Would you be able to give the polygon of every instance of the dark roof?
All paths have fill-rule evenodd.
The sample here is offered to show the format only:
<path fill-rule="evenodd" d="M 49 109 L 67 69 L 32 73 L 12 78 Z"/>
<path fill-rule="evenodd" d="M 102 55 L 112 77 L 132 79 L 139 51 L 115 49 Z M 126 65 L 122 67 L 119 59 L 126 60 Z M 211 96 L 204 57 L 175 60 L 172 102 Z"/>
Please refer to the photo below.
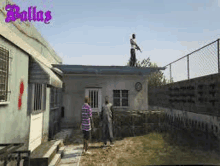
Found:
<path fill-rule="evenodd" d="M 53 66 L 59 69 L 65 74 L 88 74 L 113 75 L 147 75 L 153 72 L 160 70 L 165 70 L 165 67 L 149 68 L 151 67 L 146 68 L 142 68 L 125 66 L 93 66 L 75 65 L 62 65 L 54 64 Z"/>

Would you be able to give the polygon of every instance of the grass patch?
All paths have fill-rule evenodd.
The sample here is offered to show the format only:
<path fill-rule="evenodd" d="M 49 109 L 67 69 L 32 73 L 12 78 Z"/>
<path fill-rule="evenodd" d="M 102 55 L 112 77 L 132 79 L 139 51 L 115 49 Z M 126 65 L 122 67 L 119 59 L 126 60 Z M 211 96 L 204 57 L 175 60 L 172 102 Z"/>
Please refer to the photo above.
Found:
<path fill-rule="evenodd" d="M 95 143 L 91 144 L 90 150 L 92 153 L 92 155 L 88 155 L 82 156 L 81 161 L 81 165 L 134 165 L 160 165 L 167 164 L 165 165 L 182 164 L 214 164 L 218 165 L 220 162 L 219 156 L 215 152 L 211 152 L 199 149 L 199 145 L 195 146 L 196 145 L 192 146 L 193 142 L 191 137 L 183 137 L 184 141 L 173 135 L 169 133 L 157 133 L 153 132 L 143 136 L 131 137 L 124 138 L 123 140 L 116 141 L 114 147 L 110 147 L 106 149 L 102 149 L 102 143 Z"/>

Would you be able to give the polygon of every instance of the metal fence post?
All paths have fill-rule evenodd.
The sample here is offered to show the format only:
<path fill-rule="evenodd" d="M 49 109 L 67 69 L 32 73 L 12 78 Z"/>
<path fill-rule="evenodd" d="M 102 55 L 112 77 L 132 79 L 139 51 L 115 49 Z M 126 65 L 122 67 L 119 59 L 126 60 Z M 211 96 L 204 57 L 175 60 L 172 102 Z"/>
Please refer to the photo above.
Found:
<path fill-rule="evenodd" d="M 171 69 L 171 63 L 170 65 L 170 83 L 171 81 L 172 76 Z"/>
<path fill-rule="evenodd" d="M 220 69 L 219 58 L 219 38 L 217 41 L 217 49 L 218 61 L 218 73 L 220 73 Z"/>
<path fill-rule="evenodd" d="M 187 55 L 187 70 L 188 74 L 187 72 L 188 76 L 188 81 L 190 79 L 189 70 L 189 55 Z"/>

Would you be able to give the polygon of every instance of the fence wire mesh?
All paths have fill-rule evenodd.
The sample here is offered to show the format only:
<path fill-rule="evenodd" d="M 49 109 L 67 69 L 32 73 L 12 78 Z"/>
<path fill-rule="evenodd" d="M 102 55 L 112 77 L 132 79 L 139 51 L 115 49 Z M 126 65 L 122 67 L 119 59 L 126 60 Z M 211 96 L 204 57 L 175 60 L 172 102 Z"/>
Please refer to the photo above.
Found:
<path fill-rule="evenodd" d="M 164 72 L 165 77 L 170 81 L 175 82 L 186 80 L 208 75 L 213 74 L 219 73 L 220 72 L 219 63 L 220 65 L 219 54 L 219 39 L 217 39 L 217 40 L 204 46 L 197 50 L 196 50 L 189 54 L 165 66 L 167 67 L 165 71 Z"/>
<path fill-rule="evenodd" d="M 188 79 L 187 70 L 187 57 L 184 57 L 186 58 L 181 59 L 175 63 L 174 62 L 171 66 L 171 76 L 173 79 L 173 80 L 177 81 L 184 80 Z"/>

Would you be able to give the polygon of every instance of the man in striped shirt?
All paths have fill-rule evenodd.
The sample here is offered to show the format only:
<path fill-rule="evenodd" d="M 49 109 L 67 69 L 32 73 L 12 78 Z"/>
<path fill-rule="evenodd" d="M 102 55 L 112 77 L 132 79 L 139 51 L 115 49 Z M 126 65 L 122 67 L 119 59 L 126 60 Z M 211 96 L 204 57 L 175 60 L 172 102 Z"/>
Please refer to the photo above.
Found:
<path fill-rule="evenodd" d="M 81 120 L 81 128 L 83 132 L 84 138 L 84 146 L 83 148 L 85 153 L 90 154 L 87 150 L 88 150 L 88 141 L 90 137 L 90 133 L 91 129 L 93 126 L 91 126 L 92 122 L 92 110 L 88 103 L 89 103 L 89 99 L 86 95 L 85 100 L 85 102 L 82 107 Z"/>

